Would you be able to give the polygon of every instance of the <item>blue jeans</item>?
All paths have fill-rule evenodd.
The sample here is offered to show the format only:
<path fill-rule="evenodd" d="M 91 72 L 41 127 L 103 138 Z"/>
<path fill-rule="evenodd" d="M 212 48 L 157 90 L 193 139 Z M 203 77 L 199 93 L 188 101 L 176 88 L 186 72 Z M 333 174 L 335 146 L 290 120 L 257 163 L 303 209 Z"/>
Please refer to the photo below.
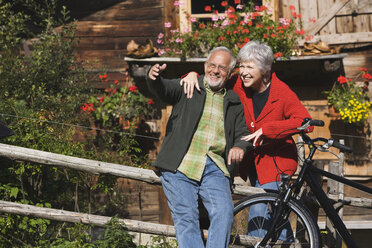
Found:
<path fill-rule="evenodd" d="M 210 224 L 206 246 L 211 248 L 228 247 L 233 220 L 233 206 L 230 188 L 229 180 L 208 156 L 202 178 L 200 182 L 190 179 L 178 171 L 175 173 L 167 171 L 161 172 L 161 181 L 168 203 L 172 216 L 176 232 L 177 241 L 180 248 L 200 248 L 204 247 L 199 222 L 198 197 L 199 195 L 208 213 Z"/>
<path fill-rule="evenodd" d="M 260 203 L 254 205 L 250 207 L 249 211 L 248 230 L 248 235 L 250 236 L 259 237 L 263 238 L 266 234 L 270 224 L 271 215 L 266 212 L 268 212 L 266 204 Z M 293 237 L 293 233 L 290 224 L 286 223 L 279 237 L 279 240 L 284 240 L 293 242 L 294 241 Z M 266 189 L 278 190 L 278 182 L 272 182 L 261 185 L 256 179 L 255 187 Z M 265 221 L 265 226 L 261 229 L 257 229 L 257 225 L 253 222 L 256 221 L 260 222 L 259 218 L 264 218 L 269 221 Z"/>

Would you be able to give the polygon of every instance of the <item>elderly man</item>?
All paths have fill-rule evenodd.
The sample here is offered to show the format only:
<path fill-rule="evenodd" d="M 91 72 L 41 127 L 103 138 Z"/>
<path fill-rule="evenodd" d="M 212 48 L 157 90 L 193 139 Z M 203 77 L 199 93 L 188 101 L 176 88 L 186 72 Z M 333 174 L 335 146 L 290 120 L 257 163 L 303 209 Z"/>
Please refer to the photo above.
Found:
<path fill-rule="evenodd" d="M 189 247 L 195 248 L 204 247 L 199 224 L 198 199 L 199 195 L 208 212 L 210 223 L 206 247 L 228 247 L 233 217 L 233 207 L 229 179 L 233 177 L 233 165 L 241 161 L 247 148 L 252 144 L 241 139 L 242 136 L 249 134 L 244 118 L 243 107 L 238 96 L 231 90 L 224 87 L 226 82 L 235 66 L 235 59 L 231 51 L 224 47 L 217 47 L 211 51 L 204 65 L 205 76 L 200 76 L 198 82 L 201 89 L 200 94 L 194 94 L 192 98 L 188 98 L 180 85 L 180 79 L 163 79 L 159 74 L 166 69 L 166 64 L 161 65 L 157 64 L 151 67 L 147 76 L 147 83 L 149 88 L 157 97 L 173 106 L 172 113 L 167 124 L 167 132 L 160 151 L 154 165 L 160 169 L 161 181 L 173 217 L 178 243 L 181 248 Z"/>

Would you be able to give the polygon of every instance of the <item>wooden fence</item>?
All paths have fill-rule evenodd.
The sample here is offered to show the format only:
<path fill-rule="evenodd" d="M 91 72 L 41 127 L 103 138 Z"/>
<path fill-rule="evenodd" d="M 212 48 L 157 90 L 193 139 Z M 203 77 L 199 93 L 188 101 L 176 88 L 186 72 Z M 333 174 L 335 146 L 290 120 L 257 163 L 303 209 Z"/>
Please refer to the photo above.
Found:
<path fill-rule="evenodd" d="M 161 179 L 151 170 L 98 161 L 57 154 L 26 148 L 4 144 L 0 144 L 0 156 L 19 161 L 24 161 L 46 165 L 74 169 L 88 172 L 94 174 L 108 174 L 137 180 L 153 184 L 159 184 Z M 87 224 L 93 224 L 99 226 L 103 226 L 112 218 L 108 217 L 74 212 L 49 208 L 45 208 L 22 204 L 4 201 L 0 201 L 0 212 L 8 213 L 60 221 L 75 222 Z M 125 224 L 129 231 L 159 235 L 171 236 L 175 236 L 174 226 L 146 222 L 127 219 L 119 219 L 119 221 Z M 242 195 L 250 195 L 265 192 L 261 189 L 236 184 L 232 193 Z M 360 206 L 372 208 L 372 199 L 364 199 L 348 197 L 344 197 L 344 200 L 353 206 Z M 241 244 L 249 244 L 253 241 L 241 238 Z M 207 230 L 202 233 L 207 237 Z"/>

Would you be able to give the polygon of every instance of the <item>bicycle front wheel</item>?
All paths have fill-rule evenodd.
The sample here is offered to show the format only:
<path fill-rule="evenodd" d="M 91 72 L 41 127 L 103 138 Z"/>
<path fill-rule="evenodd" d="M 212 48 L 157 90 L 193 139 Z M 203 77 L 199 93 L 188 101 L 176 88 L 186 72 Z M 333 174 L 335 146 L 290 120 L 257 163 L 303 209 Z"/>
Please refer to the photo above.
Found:
<path fill-rule="evenodd" d="M 234 247 L 253 247 L 260 243 L 260 242 L 265 235 L 268 229 L 272 224 L 272 217 L 276 209 L 275 204 L 278 198 L 278 194 L 272 193 L 264 193 L 247 197 L 238 202 L 234 206 L 234 221 L 231 240 Z M 285 212 L 285 217 L 276 225 L 274 233 L 268 243 L 269 247 L 302 247 L 317 248 L 321 247 L 320 236 L 319 229 L 313 217 L 307 208 L 299 200 L 291 199 L 289 202 Z"/>

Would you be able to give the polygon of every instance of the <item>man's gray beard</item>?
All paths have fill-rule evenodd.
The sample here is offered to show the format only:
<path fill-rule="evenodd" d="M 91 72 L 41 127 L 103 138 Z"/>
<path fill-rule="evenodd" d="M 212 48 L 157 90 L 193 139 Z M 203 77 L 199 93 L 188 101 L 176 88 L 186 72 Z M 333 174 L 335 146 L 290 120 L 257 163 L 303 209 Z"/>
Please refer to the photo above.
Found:
<path fill-rule="evenodd" d="M 208 77 L 205 77 L 205 80 L 209 86 L 213 91 L 216 91 L 222 88 L 223 88 L 224 83 L 222 78 L 221 80 L 220 78 L 220 81 L 213 83 L 212 84 Z"/>

